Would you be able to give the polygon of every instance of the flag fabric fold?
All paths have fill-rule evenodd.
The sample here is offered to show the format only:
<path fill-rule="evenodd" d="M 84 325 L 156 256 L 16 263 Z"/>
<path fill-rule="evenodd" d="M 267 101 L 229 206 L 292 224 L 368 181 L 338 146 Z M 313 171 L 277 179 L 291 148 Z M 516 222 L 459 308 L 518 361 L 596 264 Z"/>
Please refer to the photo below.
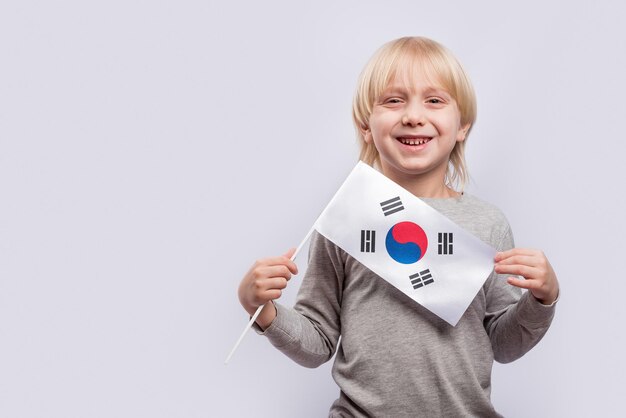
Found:
<path fill-rule="evenodd" d="M 336 193 L 313 226 L 318 232 L 337 245 L 368 268 L 412 299 L 452 325 L 456 325 L 493 269 L 496 250 L 459 226 L 411 193 L 366 164 L 359 162 Z"/>

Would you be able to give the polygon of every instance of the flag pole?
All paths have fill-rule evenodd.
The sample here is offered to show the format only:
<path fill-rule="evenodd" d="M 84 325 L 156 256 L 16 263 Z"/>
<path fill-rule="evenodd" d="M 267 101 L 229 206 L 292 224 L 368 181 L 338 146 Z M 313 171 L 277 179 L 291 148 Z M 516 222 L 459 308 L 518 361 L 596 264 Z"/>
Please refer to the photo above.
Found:
<path fill-rule="evenodd" d="M 259 306 L 254 314 L 244 329 L 242 333 L 224 362 L 226 366 L 244 338 L 248 331 L 254 323 L 266 304 L 262 304 L 264 305 Z M 308 240 L 314 230 L 313 226 L 299 245 L 290 259 L 291 261 L 295 260 L 298 254 L 304 245 Z"/>

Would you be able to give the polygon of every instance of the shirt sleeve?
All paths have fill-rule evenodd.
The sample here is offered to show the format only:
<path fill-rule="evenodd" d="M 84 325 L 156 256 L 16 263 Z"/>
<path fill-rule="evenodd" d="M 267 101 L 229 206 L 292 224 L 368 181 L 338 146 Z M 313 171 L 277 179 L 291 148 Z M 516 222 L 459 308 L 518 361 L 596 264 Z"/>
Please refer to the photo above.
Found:
<path fill-rule="evenodd" d="M 276 302 L 277 316 L 264 333 L 255 323 L 254 327 L 258 334 L 266 336 L 275 347 L 297 363 L 306 367 L 317 367 L 331 359 L 336 350 L 341 331 L 340 324 L 340 316 L 344 271 L 345 253 L 315 231 L 311 239 L 309 254 L 309 264 L 298 293 L 295 306 L 291 309 Z"/>
<path fill-rule="evenodd" d="M 529 292 L 522 293 L 521 289 L 508 284 L 506 280 L 509 275 L 501 275 L 493 272 L 486 283 L 486 314 L 484 320 L 484 325 L 491 342 L 495 360 L 501 363 L 511 362 L 521 357 L 536 345 L 546 333 L 552 321 L 555 311 L 555 304 L 549 305 L 543 305 Z M 497 248 L 498 252 L 514 248 L 514 242 L 511 230 L 507 223 L 506 231 Z"/>

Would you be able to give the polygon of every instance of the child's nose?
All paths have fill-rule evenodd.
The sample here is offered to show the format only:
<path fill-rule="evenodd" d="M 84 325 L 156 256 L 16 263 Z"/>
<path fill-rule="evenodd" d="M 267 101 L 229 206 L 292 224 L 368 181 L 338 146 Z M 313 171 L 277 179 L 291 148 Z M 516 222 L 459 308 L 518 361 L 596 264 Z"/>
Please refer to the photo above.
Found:
<path fill-rule="evenodd" d="M 405 107 L 405 112 L 402 118 L 402 122 L 404 125 L 413 126 L 424 125 L 425 121 L 424 116 L 424 109 L 417 104 L 412 104 Z"/>

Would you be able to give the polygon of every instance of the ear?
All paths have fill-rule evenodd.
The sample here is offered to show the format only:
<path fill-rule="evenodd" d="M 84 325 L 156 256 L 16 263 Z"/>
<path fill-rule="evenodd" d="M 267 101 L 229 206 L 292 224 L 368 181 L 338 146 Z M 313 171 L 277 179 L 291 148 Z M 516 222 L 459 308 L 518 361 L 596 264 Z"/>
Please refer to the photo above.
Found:
<path fill-rule="evenodd" d="M 372 138 L 371 131 L 369 127 L 365 125 L 361 125 L 359 128 L 361 134 L 366 144 L 368 144 L 372 143 Z"/>
<path fill-rule="evenodd" d="M 457 142 L 461 142 L 465 140 L 468 133 L 471 127 L 471 124 L 469 123 L 464 126 L 460 128 L 457 134 L 457 139 L 456 137 Z"/>

